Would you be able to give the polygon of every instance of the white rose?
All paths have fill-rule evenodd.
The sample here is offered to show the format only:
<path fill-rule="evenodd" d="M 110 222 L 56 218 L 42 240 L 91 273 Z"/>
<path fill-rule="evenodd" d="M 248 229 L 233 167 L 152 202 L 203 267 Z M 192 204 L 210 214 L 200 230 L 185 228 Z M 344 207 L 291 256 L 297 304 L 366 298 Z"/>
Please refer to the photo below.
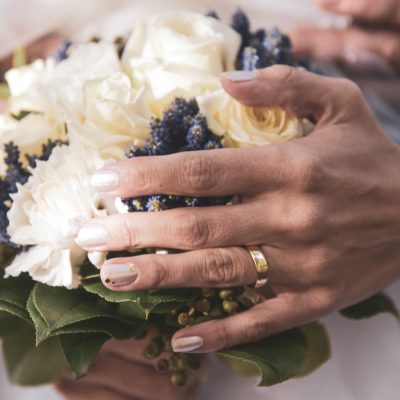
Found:
<path fill-rule="evenodd" d="M 75 46 L 71 49 L 71 54 L 68 59 L 58 64 L 52 59 L 35 61 L 33 64 L 7 71 L 6 77 L 11 93 L 9 100 L 9 105 L 4 115 L 0 115 L 0 158 L 2 153 L 3 144 L 13 141 L 21 150 L 21 161 L 25 161 L 24 154 L 36 154 L 40 153 L 42 145 L 50 139 L 66 140 L 66 122 L 72 118 L 80 120 L 84 119 L 84 87 L 86 82 L 107 77 L 121 71 L 121 66 L 114 46 L 110 44 L 100 44 L 88 43 Z M 17 115 L 28 110 L 32 113 L 19 121 L 13 118 L 12 114 Z M 4 174 L 4 165 L 0 170 L 0 175 Z"/>
<path fill-rule="evenodd" d="M 226 70 L 234 69 L 235 60 L 240 46 L 240 36 L 230 27 L 215 19 L 191 12 L 179 12 L 174 11 L 156 14 L 139 23 L 128 41 L 123 56 L 123 65 L 130 74 L 134 82 L 144 82 L 151 87 L 155 101 L 152 110 L 158 116 L 161 109 L 178 96 L 189 97 L 197 96 L 216 89 L 219 83 L 219 74 Z"/>
<path fill-rule="evenodd" d="M 9 223 L 8 232 L 12 241 L 19 245 L 30 246 L 28 250 L 17 256 L 10 266 L 6 268 L 6 275 L 15 277 L 24 272 L 29 273 L 33 279 L 51 286 L 63 286 L 69 288 L 74 288 L 79 284 L 80 280 L 78 268 L 86 257 L 86 252 L 76 244 L 74 240 L 81 225 L 95 216 L 105 215 L 107 211 L 102 208 L 98 198 L 90 186 L 89 178 L 92 173 L 103 166 L 104 162 L 91 151 L 86 149 L 69 146 L 62 146 L 54 149 L 50 158 L 47 162 L 39 161 L 27 183 L 18 186 L 18 193 L 11 195 L 13 202 L 8 214 Z"/>
<path fill-rule="evenodd" d="M 104 79 L 88 81 L 84 84 L 83 118 L 81 122 L 76 121 L 75 130 L 78 134 L 76 137 L 72 136 L 71 140 L 83 141 L 95 149 L 104 158 L 120 159 L 124 157 L 124 151 L 129 145 L 143 146 L 150 133 L 149 123 L 151 117 L 148 104 L 151 100 L 149 91 L 143 86 L 137 89 L 133 88 L 129 77 L 120 71 Z"/>
<path fill-rule="evenodd" d="M 207 95 L 201 96 L 197 99 L 201 113 L 206 117 L 210 128 L 214 133 L 220 136 L 224 136 L 225 146 L 230 147 L 248 147 L 259 146 L 284 142 L 304 135 L 304 128 L 303 121 L 278 107 L 270 107 L 256 108 L 244 106 L 227 94 L 224 90 L 221 89 Z"/>

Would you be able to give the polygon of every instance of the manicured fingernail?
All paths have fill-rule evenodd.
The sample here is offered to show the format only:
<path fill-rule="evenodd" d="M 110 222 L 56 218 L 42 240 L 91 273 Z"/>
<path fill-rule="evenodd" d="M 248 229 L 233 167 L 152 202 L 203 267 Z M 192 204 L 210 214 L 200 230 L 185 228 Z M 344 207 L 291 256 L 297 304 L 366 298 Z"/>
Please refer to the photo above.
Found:
<path fill-rule="evenodd" d="M 111 170 L 100 170 L 93 174 L 90 179 L 90 183 L 92 187 L 99 191 L 111 191 L 117 188 L 119 183 L 119 176 L 118 172 Z"/>
<path fill-rule="evenodd" d="M 193 336 L 191 337 L 185 337 L 177 339 L 175 339 L 172 343 L 173 350 L 176 352 L 190 352 L 198 349 L 203 346 L 203 340 L 201 337 L 197 336 Z"/>
<path fill-rule="evenodd" d="M 79 246 L 84 248 L 101 246 L 106 244 L 108 240 L 108 235 L 106 230 L 100 226 L 96 225 L 89 225 L 81 228 L 78 233 L 77 237 L 75 241 Z"/>
<path fill-rule="evenodd" d="M 253 80 L 257 78 L 258 74 L 257 70 L 253 70 L 251 71 L 230 71 L 222 73 L 222 76 L 230 80 L 235 82 L 248 81 Z"/>
<path fill-rule="evenodd" d="M 136 268 L 133 263 L 125 264 L 115 264 L 109 263 L 102 266 L 100 274 L 102 281 L 106 284 L 111 286 L 118 287 L 122 287 L 127 286 L 135 282 L 138 276 L 138 272 Z"/>

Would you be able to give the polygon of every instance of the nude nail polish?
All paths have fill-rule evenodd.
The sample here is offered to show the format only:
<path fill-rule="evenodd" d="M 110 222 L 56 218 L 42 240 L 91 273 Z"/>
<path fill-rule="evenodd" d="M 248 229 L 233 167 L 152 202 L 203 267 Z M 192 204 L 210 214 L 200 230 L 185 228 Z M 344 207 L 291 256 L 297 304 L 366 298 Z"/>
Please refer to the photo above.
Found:
<path fill-rule="evenodd" d="M 100 170 L 93 174 L 90 179 L 90 183 L 93 188 L 101 192 L 105 192 L 114 190 L 118 187 L 119 181 L 119 175 L 117 171 L 111 170 Z"/>
<path fill-rule="evenodd" d="M 130 263 L 124 264 L 118 264 L 108 263 L 103 265 L 101 269 L 100 275 L 103 282 L 108 286 L 119 288 L 130 285 L 135 282 L 138 276 L 138 271 L 134 264 Z"/>
<path fill-rule="evenodd" d="M 241 82 L 253 80 L 257 78 L 258 74 L 257 70 L 254 70 L 250 71 L 230 71 L 222 73 L 221 75 L 227 79 L 228 79 L 234 82 Z"/>
<path fill-rule="evenodd" d="M 190 352 L 198 349 L 203 346 L 203 339 L 199 336 L 194 336 L 190 337 L 185 337 L 177 339 L 175 339 L 172 343 L 173 350 L 176 352 Z"/>
<path fill-rule="evenodd" d="M 108 240 L 108 235 L 106 230 L 100 226 L 92 224 L 94 225 L 87 225 L 82 227 L 79 231 L 75 241 L 80 247 L 86 248 L 90 248 L 102 246 L 106 244 Z"/>

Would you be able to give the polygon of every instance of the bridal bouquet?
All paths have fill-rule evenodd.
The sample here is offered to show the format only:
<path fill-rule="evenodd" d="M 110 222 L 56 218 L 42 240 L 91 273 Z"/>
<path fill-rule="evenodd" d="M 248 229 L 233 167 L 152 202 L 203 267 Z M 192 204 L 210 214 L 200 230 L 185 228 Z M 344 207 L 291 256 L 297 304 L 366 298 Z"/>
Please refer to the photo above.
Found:
<path fill-rule="evenodd" d="M 198 207 L 230 203 L 231 198 L 200 198 L 169 196 L 162 194 L 138 198 L 114 199 L 96 194 L 89 184 L 90 175 L 108 163 L 128 157 L 141 157 L 228 147 L 261 146 L 295 139 L 306 134 L 306 122 L 278 108 L 251 109 L 236 102 L 221 89 L 218 76 L 226 70 L 263 68 L 275 64 L 300 65 L 292 56 L 289 38 L 275 29 L 252 32 L 246 15 L 240 11 L 233 15 L 231 27 L 225 24 L 213 13 L 206 16 L 188 12 L 168 12 L 154 15 L 137 24 L 129 38 L 119 38 L 113 43 L 97 40 L 86 43 L 65 43 L 54 57 L 11 69 L 6 76 L 9 108 L 0 117 L 0 332 L 9 376 L 14 383 L 28 385 L 45 383 L 56 379 L 68 368 L 76 379 L 85 375 L 96 355 L 108 339 L 142 338 L 150 327 L 157 333 L 143 356 L 153 360 L 159 372 L 171 373 L 172 383 L 185 384 L 186 374 L 200 365 L 195 355 L 173 354 L 170 338 L 180 327 L 214 318 L 222 318 L 250 307 L 263 298 L 251 288 L 158 290 L 123 293 L 110 291 L 102 285 L 98 269 L 106 259 L 122 254 L 86 252 L 75 241 L 79 228 L 92 217 L 121 212 L 155 212 L 178 207 Z M 260 385 L 270 385 L 312 372 L 329 358 L 329 341 L 321 324 L 313 323 L 257 342 L 222 351 L 218 354 L 223 362 L 239 373 L 261 375 Z M 348 317 L 361 318 L 382 311 L 396 312 L 389 299 L 380 294 L 367 301 L 344 311 Z M 143 249 L 142 253 L 167 250 Z"/>

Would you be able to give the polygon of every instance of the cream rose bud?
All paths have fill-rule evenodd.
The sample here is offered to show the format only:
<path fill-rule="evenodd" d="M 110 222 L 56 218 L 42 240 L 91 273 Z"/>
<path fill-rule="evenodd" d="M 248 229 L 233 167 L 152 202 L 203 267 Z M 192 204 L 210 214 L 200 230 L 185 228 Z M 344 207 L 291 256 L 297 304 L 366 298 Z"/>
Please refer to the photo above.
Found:
<path fill-rule="evenodd" d="M 284 142 L 304 135 L 304 127 L 302 119 L 297 118 L 279 107 L 270 107 L 258 108 L 248 107 L 243 105 L 228 95 L 223 89 L 211 93 L 197 98 L 200 110 L 207 119 L 210 129 L 216 134 L 224 137 L 224 146 L 229 147 L 248 147 L 259 146 Z"/>
<path fill-rule="evenodd" d="M 95 171 L 104 166 L 104 162 L 93 151 L 73 146 L 62 146 L 54 149 L 52 154 L 47 162 L 39 161 L 36 168 L 32 170 L 32 175 L 24 185 L 18 185 L 18 193 L 11 195 L 13 202 L 8 214 L 9 224 L 8 233 L 14 243 L 24 246 L 30 246 L 27 251 L 21 252 L 6 269 L 6 276 L 17 276 L 24 272 L 29 273 L 33 279 L 51 286 L 63 286 L 69 288 L 75 288 L 80 283 L 79 267 L 86 257 L 87 253 L 75 243 L 75 238 L 81 225 L 95 216 L 103 216 L 107 214 L 107 210 L 104 206 L 105 202 L 100 200 L 89 184 L 89 177 Z"/>
<path fill-rule="evenodd" d="M 192 12 L 180 11 L 171 11 L 153 15 L 138 24 L 128 42 L 123 55 L 123 62 L 129 66 L 131 61 L 139 58 L 148 62 L 155 62 L 165 65 L 184 65 L 198 70 L 216 75 L 225 70 L 233 69 L 235 61 L 240 45 L 240 36 L 231 28 L 216 19 Z"/>

